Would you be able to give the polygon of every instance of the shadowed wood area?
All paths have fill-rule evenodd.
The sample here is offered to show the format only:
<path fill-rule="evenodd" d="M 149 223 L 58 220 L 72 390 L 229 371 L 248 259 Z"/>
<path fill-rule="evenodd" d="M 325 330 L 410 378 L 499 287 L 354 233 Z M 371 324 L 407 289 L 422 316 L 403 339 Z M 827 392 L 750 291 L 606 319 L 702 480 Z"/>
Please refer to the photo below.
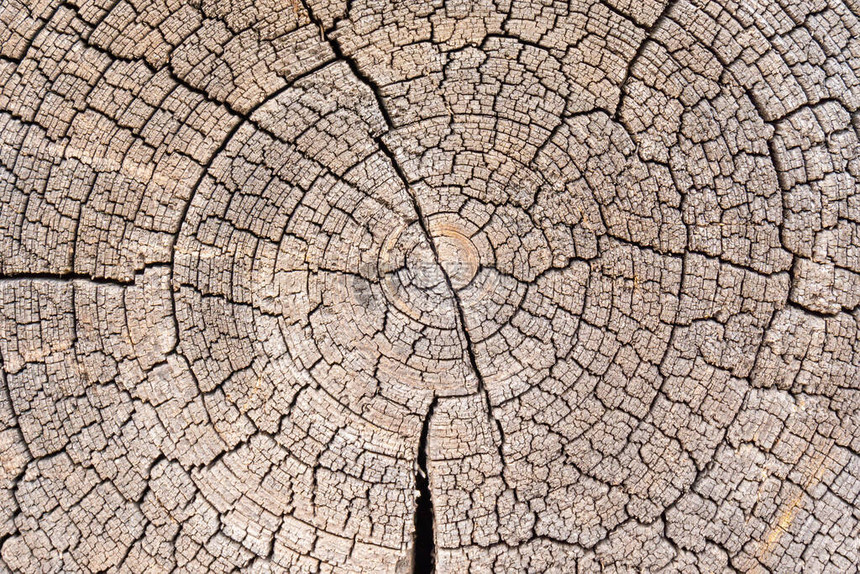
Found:
<path fill-rule="evenodd" d="M 860 550 L 860 3 L 844 0 L 0 0 L 0 573 L 628 573 L 857 573 Z"/>

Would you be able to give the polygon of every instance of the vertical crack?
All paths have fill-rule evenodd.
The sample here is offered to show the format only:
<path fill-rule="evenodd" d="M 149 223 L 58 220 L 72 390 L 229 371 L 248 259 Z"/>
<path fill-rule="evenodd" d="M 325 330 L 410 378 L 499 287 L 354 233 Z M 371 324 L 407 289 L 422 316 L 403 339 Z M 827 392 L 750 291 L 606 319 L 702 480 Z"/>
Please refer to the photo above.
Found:
<path fill-rule="evenodd" d="M 446 270 L 442 265 L 434 238 L 430 231 L 419 200 L 406 174 L 381 135 L 374 139 L 389 160 L 398 177 L 403 183 L 415 210 L 417 222 L 428 242 L 436 264 L 440 270 L 453 299 L 459 324 L 458 335 L 462 334 L 462 342 L 477 381 L 478 391 L 486 402 L 488 419 L 495 426 L 499 435 L 498 453 L 500 461 L 504 461 L 502 447 L 506 439 L 501 423 L 493 414 L 493 406 L 474 352 L 474 345 L 466 324 L 464 306 Z M 416 486 L 420 494 L 416 508 L 413 565 L 415 574 L 432 573 L 435 567 L 434 516 L 426 463 L 427 436 L 431 417 L 437 401 L 435 396 L 423 422 L 417 458 Z M 320 19 L 316 16 L 306 0 L 299 0 L 307 12 L 309 20 L 319 27 L 322 38 L 331 48 L 337 60 L 344 61 L 359 80 L 371 90 L 389 132 L 393 131 L 395 127 L 379 87 L 374 80 L 360 70 L 358 64 L 344 53 L 339 42 L 329 36 L 330 30 L 324 28 Z M 502 480 L 507 488 L 507 482 L 502 474 Z"/>
<path fill-rule="evenodd" d="M 415 536 L 413 550 L 413 574 L 429 574 L 435 571 L 435 544 L 433 504 L 429 486 L 429 475 L 427 469 L 427 440 L 430 418 L 431 420 L 437 401 L 435 397 L 424 419 L 420 436 L 417 457 L 416 486 L 418 493 L 418 497 L 415 516 Z"/>
<path fill-rule="evenodd" d="M 450 277 L 442 264 L 434 238 L 430 231 L 418 198 L 402 168 L 397 161 L 395 155 L 386 145 L 380 136 L 376 141 L 393 166 L 394 170 L 402 181 L 411 200 L 417 216 L 417 222 L 429 244 L 434 260 L 435 265 L 439 268 L 453 299 L 459 325 L 458 337 L 462 335 L 462 343 L 469 361 L 470 366 L 476 378 L 478 391 L 483 397 L 486 403 L 489 420 L 494 424 L 499 434 L 499 441 L 498 450 L 500 461 L 503 461 L 502 445 L 505 439 L 504 431 L 499 420 L 492 414 L 493 406 L 485 382 L 478 365 L 470 332 L 467 327 L 464 306 L 458 292 L 454 287 Z M 503 482 L 507 484 L 503 476 Z"/>

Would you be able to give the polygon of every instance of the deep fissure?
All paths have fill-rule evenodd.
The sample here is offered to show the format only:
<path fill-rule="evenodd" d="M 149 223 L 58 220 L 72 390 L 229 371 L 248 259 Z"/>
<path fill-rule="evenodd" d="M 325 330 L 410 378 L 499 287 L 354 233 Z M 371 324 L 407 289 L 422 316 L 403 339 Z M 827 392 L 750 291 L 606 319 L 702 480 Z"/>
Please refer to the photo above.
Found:
<path fill-rule="evenodd" d="M 428 574 L 434 572 L 435 566 L 434 511 L 429 485 L 429 476 L 427 468 L 427 439 L 430 423 L 436 404 L 435 397 L 424 419 L 420 436 L 417 457 L 416 486 L 419 494 L 416 507 L 415 520 L 415 534 L 413 560 L 413 574 Z"/>

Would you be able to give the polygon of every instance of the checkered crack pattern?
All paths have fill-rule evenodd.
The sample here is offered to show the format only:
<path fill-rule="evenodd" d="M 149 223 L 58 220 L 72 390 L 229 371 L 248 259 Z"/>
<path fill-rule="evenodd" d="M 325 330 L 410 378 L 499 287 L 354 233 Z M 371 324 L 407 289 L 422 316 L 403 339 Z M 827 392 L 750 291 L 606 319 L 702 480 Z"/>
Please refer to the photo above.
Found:
<path fill-rule="evenodd" d="M 857 573 L 860 558 L 860 4 L 848 0 L 1 0 L 0 22 L 0 572 L 448 573 L 511 572 Z"/>

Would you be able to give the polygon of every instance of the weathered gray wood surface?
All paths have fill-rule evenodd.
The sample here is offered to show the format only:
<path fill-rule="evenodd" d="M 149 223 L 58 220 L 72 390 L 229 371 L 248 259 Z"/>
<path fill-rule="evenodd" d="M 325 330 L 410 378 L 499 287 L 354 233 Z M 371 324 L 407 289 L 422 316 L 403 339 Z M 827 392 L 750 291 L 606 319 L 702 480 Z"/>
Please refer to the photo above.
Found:
<path fill-rule="evenodd" d="M 423 572 L 721 572 L 857 572 L 860 530 L 860 186 L 860 7 L 855 0 L 455 0 L 0 0 L 0 572 Z"/>

